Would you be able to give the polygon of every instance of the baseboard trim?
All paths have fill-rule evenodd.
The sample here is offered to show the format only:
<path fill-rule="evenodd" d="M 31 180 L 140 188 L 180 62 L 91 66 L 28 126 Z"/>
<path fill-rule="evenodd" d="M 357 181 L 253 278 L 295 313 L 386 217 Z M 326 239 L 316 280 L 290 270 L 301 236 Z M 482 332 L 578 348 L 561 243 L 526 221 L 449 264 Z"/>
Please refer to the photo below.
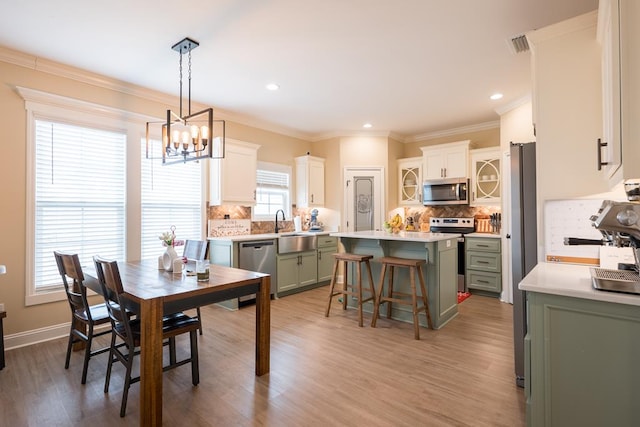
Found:
<path fill-rule="evenodd" d="M 33 345 L 38 343 L 45 342 L 60 338 L 65 338 L 69 336 L 70 322 L 67 323 L 56 325 L 46 327 L 4 336 L 4 340 L 5 350 L 9 350 L 22 347 Z M 93 331 L 97 332 L 103 329 L 110 328 L 110 325 L 101 325 L 100 327 L 96 327 Z"/>

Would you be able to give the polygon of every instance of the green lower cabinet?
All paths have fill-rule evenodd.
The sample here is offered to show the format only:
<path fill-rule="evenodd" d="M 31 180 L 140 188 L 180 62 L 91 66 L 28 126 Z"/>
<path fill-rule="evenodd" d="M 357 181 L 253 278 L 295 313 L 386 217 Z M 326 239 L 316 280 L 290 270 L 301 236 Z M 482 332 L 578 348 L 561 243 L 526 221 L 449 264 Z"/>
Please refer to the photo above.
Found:
<path fill-rule="evenodd" d="M 525 341 L 525 390 L 527 425 L 531 427 L 566 427 L 637 426 L 640 422 L 640 371 L 638 364 L 640 357 L 640 307 L 636 306 L 532 292 L 527 292 L 528 318 L 528 332 Z"/>
<path fill-rule="evenodd" d="M 277 256 L 277 270 L 278 274 L 277 281 L 277 285 L 278 295 L 292 291 L 302 287 L 312 285 L 318 283 L 318 270 L 317 251 L 309 251 L 305 252 L 295 253 Z"/>
<path fill-rule="evenodd" d="M 499 238 L 476 237 L 465 237 L 465 281 L 468 289 L 484 291 L 494 293 L 499 293 L 502 291 L 501 262 L 501 242 Z"/>
<path fill-rule="evenodd" d="M 318 268 L 318 282 L 326 282 L 331 280 L 333 273 L 333 269 L 334 259 L 333 254 L 338 252 L 337 246 L 329 246 L 331 247 L 318 248 L 317 253 L 318 258 L 317 262 Z"/>

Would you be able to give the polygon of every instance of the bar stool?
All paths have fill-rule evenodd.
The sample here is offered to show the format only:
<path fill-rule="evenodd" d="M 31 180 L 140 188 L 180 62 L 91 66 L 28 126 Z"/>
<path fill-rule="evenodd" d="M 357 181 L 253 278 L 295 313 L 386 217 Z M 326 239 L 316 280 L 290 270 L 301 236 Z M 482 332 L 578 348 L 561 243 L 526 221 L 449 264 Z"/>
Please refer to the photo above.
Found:
<path fill-rule="evenodd" d="M 388 303 L 387 308 L 387 318 L 390 319 L 392 312 L 392 303 L 407 305 L 412 307 L 414 330 L 414 335 L 415 339 L 419 340 L 419 327 L 418 312 L 424 311 L 427 319 L 428 327 L 433 329 L 429 308 L 425 283 L 422 270 L 422 266 L 427 263 L 425 259 L 413 259 L 393 257 L 383 257 L 377 260 L 382 264 L 379 287 L 377 297 L 375 300 L 374 309 L 371 326 L 375 328 L 377 319 L 379 315 L 379 308 L 382 303 Z M 404 268 L 408 268 L 409 270 L 411 293 L 394 292 L 394 283 L 393 279 L 395 267 Z M 418 306 L 417 301 L 417 293 L 415 279 L 416 273 L 420 282 L 422 306 Z M 384 281 L 387 268 L 389 268 L 388 291 L 388 296 L 383 296 Z M 405 299 L 408 297 L 412 298 L 409 300 Z"/>
<path fill-rule="evenodd" d="M 375 304 L 376 297 L 375 288 L 369 261 L 374 257 L 371 255 L 360 255 L 348 253 L 334 253 L 334 265 L 332 278 L 330 284 L 328 303 L 326 310 L 325 317 L 329 316 L 331 306 L 332 298 L 337 295 L 343 295 L 342 307 L 345 311 L 347 307 L 347 296 L 353 296 L 357 298 L 358 304 L 359 327 L 363 327 L 363 303 L 373 300 Z M 361 268 L 363 263 L 367 270 L 369 281 L 369 287 L 363 289 L 370 293 L 370 297 L 363 299 L 363 290 Z M 342 289 L 335 290 L 338 269 L 341 262 L 344 264 L 344 276 Z M 348 267 L 349 263 L 353 263 L 353 266 L 356 270 L 356 283 L 348 284 Z"/>

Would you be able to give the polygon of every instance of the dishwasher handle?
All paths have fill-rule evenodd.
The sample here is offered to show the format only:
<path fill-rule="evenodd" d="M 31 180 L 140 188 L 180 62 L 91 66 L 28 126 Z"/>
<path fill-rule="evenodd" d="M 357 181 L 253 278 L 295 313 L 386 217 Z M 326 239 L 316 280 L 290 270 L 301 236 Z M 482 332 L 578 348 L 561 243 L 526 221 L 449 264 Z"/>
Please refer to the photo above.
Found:
<path fill-rule="evenodd" d="M 241 243 L 241 248 L 248 248 L 261 249 L 266 246 L 274 246 L 275 242 L 271 241 L 261 241 L 257 242 L 249 242 Z"/>

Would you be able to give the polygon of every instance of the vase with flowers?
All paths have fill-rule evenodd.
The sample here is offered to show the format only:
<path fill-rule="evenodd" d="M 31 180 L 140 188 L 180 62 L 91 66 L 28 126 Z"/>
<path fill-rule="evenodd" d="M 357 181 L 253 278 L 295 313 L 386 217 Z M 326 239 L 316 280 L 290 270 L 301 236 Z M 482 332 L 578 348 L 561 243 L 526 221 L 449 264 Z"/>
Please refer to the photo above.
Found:
<path fill-rule="evenodd" d="M 162 260 L 161 264 L 165 271 L 172 272 L 174 268 L 174 261 L 179 258 L 175 250 L 175 246 L 180 246 L 184 244 L 184 241 L 178 240 L 176 239 L 175 232 L 176 226 L 171 226 L 169 231 L 162 233 L 159 237 L 166 249 L 162 256 L 161 255 Z"/>

